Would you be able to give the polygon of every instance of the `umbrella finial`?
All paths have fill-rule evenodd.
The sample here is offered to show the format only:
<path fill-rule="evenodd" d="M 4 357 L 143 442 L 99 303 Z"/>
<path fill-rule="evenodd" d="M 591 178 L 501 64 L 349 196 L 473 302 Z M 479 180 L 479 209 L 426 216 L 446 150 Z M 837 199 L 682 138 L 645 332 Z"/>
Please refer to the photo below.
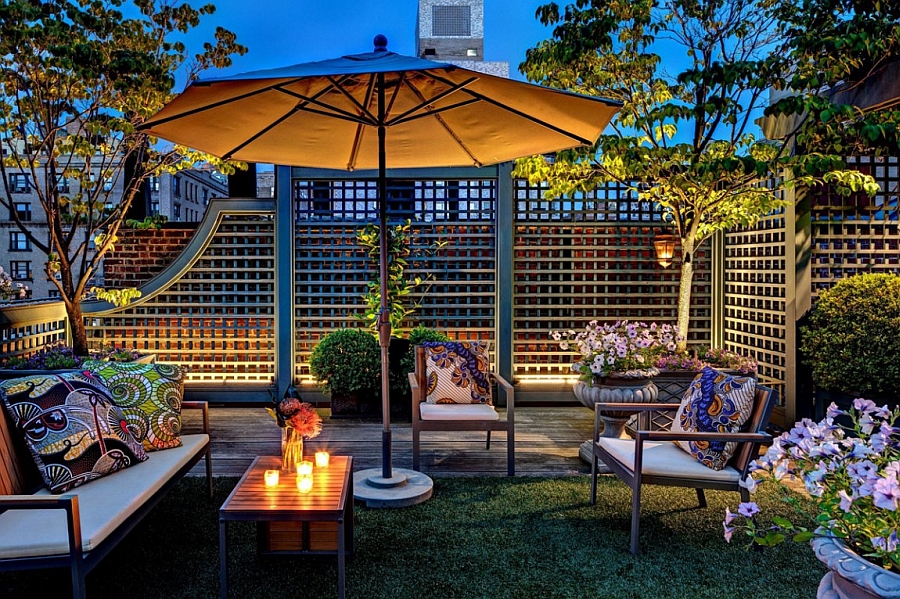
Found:
<path fill-rule="evenodd" d="M 374 39 L 375 52 L 387 52 L 387 44 L 388 42 L 387 37 L 381 34 L 377 34 Z"/>

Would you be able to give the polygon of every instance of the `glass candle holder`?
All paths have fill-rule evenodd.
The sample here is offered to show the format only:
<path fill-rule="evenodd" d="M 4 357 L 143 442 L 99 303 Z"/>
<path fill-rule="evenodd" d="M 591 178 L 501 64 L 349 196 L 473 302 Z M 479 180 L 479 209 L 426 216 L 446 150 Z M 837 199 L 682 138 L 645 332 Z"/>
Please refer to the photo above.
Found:
<path fill-rule="evenodd" d="M 297 474 L 302 476 L 303 475 L 311 475 L 313 471 L 313 462 L 305 460 L 296 463 Z"/>
<path fill-rule="evenodd" d="M 326 451 L 319 451 L 315 453 L 315 458 L 316 466 L 320 468 L 324 468 L 329 465 L 330 457 L 329 453 Z"/>
<path fill-rule="evenodd" d="M 300 493 L 308 493 L 312 490 L 313 484 L 313 478 L 312 474 L 304 474 L 302 475 L 298 475 L 296 483 Z"/>
<path fill-rule="evenodd" d="M 274 487 L 278 486 L 279 480 L 279 470 L 266 470 L 264 474 L 265 486 L 268 487 Z"/>

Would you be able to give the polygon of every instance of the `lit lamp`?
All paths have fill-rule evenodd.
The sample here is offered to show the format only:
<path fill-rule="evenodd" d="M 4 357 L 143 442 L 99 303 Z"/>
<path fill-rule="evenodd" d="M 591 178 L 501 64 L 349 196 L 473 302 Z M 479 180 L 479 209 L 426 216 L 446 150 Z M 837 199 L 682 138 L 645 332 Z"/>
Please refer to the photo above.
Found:
<path fill-rule="evenodd" d="M 308 493 L 312 490 L 313 484 L 313 474 L 303 474 L 298 476 L 296 482 L 298 489 L 300 493 Z"/>
<path fill-rule="evenodd" d="M 297 474 L 302 476 L 303 475 L 311 475 L 313 471 L 313 462 L 304 460 L 296 463 Z"/>
<path fill-rule="evenodd" d="M 668 268 L 672 264 L 675 254 L 676 236 L 669 234 L 658 234 L 653 238 L 653 243 L 656 253 L 658 263 L 664 268 Z"/>
<path fill-rule="evenodd" d="M 279 480 L 279 470 L 266 470 L 264 474 L 265 486 L 268 487 L 274 487 L 278 486 Z"/>
<path fill-rule="evenodd" d="M 317 451 L 315 455 L 316 466 L 320 468 L 326 468 L 329 464 L 330 456 L 327 451 Z"/>

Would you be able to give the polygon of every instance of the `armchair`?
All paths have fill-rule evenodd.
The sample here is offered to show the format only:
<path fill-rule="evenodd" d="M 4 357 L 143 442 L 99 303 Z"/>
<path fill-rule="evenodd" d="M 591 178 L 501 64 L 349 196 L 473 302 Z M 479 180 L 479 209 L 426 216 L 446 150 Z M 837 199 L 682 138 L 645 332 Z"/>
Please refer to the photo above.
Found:
<path fill-rule="evenodd" d="M 752 410 L 749 418 L 741 429 L 748 432 L 726 433 L 640 430 L 646 429 L 650 412 L 677 410 L 680 404 L 641 403 L 629 404 L 596 403 L 593 443 L 590 504 L 596 504 L 598 461 L 602 462 L 632 489 L 632 507 L 630 537 L 630 552 L 637 555 L 640 517 L 641 486 L 647 484 L 695 488 L 700 507 L 707 507 L 704 489 L 739 491 L 742 501 L 749 501 L 749 492 L 738 483 L 746 478 L 751 462 L 758 456 L 760 444 L 771 442 L 772 437 L 765 432 L 776 398 L 775 390 L 761 386 L 756 386 Z M 722 470 L 712 470 L 672 442 L 681 441 L 731 441 L 739 442 L 734 454 Z M 600 411 L 614 409 L 635 411 L 640 414 L 639 427 L 634 440 L 600 437 Z"/>
<path fill-rule="evenodd" d="M 493 373 L 485 373 L 492 382 L 496 382 L 499 390 L 503 392 L 506 404 L 506 416 L 502 419 L 491 403 L 428 403 L 429 387 L 426 346 L 421 345 L 415 348 L 415 372 L 408 374 L 412 393 L 412 423 L 413 469 L 418 471 L 420 464 L 420 436 L 423 431 L 485 431 L 487 435 L 486 449 L 490 449 L 491 435 L 492 431 L 505 431 L 507 436 L 507 469 L 509 477 L 515 475 L 514 388 L 500 376 Z"/>

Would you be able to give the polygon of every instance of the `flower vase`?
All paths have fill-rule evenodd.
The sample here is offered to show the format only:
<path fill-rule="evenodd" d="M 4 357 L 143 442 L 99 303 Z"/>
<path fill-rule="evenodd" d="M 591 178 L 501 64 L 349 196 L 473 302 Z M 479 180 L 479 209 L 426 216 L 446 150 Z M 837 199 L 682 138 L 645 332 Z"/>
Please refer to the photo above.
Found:
<path fill-rule="evenodd" d="M 282 428 L 281 451 L 282 462 L 281 469 L 284 472 L 294 473 L 296 468 L 296 464 L 303 461 L 303 436 L 292 427 L 287 426 Z"/>

